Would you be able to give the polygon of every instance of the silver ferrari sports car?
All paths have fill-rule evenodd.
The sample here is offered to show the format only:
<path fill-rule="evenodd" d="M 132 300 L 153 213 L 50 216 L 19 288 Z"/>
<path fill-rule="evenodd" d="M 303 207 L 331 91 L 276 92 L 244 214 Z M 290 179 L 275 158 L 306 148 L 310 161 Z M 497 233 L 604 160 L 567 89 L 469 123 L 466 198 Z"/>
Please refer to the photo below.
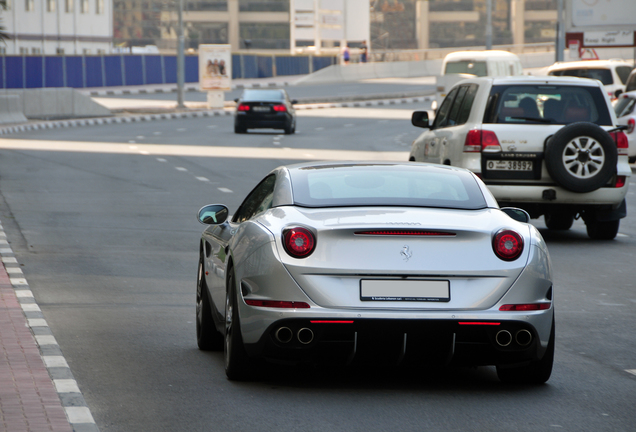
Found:
<path fill-rule="evenodd" d="M 549 380 L 553 364 L 555 333 L 551 264 L 546 244 L 523 210 L 500 207 L 482 181 L 468 170 L 447 166 L 417 163 L 363 162 L 317 162 L 278 167 L 266 176 L 249 194 L 231 217 L 226 205 L 208 204 L 199 211 L 198 220 L 207 226 L 201 237 L 196 300 L 196 329 L 199 349 L 224 349 L 225 371 L 230 380 L 250 378 L 256 359 L 293 363 L 316 362 L 431 365 L 494 365 L 502 382 L 539 384 Z"/>

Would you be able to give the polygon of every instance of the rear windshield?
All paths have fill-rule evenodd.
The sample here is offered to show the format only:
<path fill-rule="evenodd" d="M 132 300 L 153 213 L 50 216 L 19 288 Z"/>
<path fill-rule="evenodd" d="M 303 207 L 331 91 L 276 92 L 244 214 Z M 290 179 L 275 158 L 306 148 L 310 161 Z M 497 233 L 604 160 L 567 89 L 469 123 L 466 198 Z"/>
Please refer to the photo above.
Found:
<path fill-rule="evenodd" d="M 493 86 L 484 119 L 484 123 L 539 124 L 567 124 L 582 121 L 592 122 L 601 125 L 612 125 L 611 118 L 604 96 L 599 87 L 554 85 L 512 85 L 508 86 Z"/>
<path fill-rule="evenodd" d="M 245 90 L 241 98 L 244 101 L 279 101 L 284 99 L 284 93 L 280 90 L 259 90 L 249 89 Z"/>
<path fill-rule="evenodd" d="M 626 85 L 625 93 L 626 92 L 628 92 L 636 90 L 636 74 L 631 74 Z"/>
<path fill-rule="evenodd" d="M 581 68 L 579 69 L 571 69 L 556 71 L 551 72 L 550 75 L 559 76 L 564 76 L 586 78 L 593 79 L 601 81 L 605 85 L 611 85 L 615 82 L 613 82 L 612 74 L 610 69 L 600 68 Z"/>
<path fill-rule="evenodd" d="M 625 84 L 633 68 L 628 66 L 619 66 L 617 67 L 616 68 L 616 72 L 620 79 L 623 85 L 624 84 Z"/>
<path fill-rule="evenodd" d="M 480 209 L 486 207 L 485 199 L 476 181 L 470 173 L 443 168 L 413 164 L 412 168 L 402 165 L 333 165 L 305 168 L 292 171 L 292 181 L 294 201 L 295 205 L 306 207 L 392 206 L 434 207 L 458 209 Z"/>
<path fill-rule="evenodd" d="M 636 99 L 632 98 L 633 97 L 621 96 L 617 101 L 614 107 L 615 111 L 617 117 L 627 116 L 633 112 L 635 103 L 636 103 Z"/>
<path fill-rule="evenodd" d="M 472 74 L 478 76 L 478 77 L 487 76 L 487 66 L 486 62 L 480 62 L 472 61 L 464 60 L 466 61 L 447 62 L 445 69 L 445 74 Z"/>

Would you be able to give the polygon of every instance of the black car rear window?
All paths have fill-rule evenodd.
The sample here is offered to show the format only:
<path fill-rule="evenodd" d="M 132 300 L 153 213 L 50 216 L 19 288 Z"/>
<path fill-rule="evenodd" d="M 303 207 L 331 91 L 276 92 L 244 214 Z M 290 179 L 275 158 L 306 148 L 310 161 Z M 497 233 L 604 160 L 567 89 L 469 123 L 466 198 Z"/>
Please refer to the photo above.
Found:
<path fill-rule="evenodd" d="M 249 102 L 252 101 L 280 101 L 285 99 L 284 93 L 279 90 L 265 90 L 253 89 L 244 90 L 241 100 Z"/>
<path fill-rule="evenodd" d="M 601 81 L 605 85 L 610 85 L 614 84 L 614 82 L 611 71 L 610 69 L 600 68 L 577 68 L 575 69 L 570 69 L 555 71 L 551 72 L 550 75 L 558 76 L 577 77 L 584 78 L 593 79 Z"/>
<path fill-rule="evenodd" d="M 611 118 L 604 95 L 598 87 L 567 85 L 502 85 L 493 86 L 484 118 L 484 123 L 535 124 L 567 124 L 582 121 L 591 122 L 600 125 L 612 125 Z"/>
<path fill-rule="evenodd" d="M 622 117 L 630 114 L 634 111 L 634 107 L 636 102 L 635 98 L 624 95 L 619 98 L 616 103 L 614 107 L 615 111 L 617 117 Z"/>
<path fill-rule="evenodd" d="M 383 165 L 334 164 L 302 168 L 291 171 L 294 205 L 305 207 L 395 206 L 435 207 L 457 209 L 480 209 L 486 207 L 486 201 L 476 181 L 470 173 L 452 169 L 413 164 L 412 166 L 383 164 Z"/>

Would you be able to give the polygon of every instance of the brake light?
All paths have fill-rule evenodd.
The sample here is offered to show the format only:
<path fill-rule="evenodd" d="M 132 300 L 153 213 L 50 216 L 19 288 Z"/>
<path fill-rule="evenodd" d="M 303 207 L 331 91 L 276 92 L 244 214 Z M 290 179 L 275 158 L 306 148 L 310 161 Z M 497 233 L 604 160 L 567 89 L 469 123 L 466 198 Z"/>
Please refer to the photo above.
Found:
<path fill-rule="evenodd" d="M 285 106 L 283 105 L 273 105 L 273 110 L 276 112 L 286 112 L 287 110 Z"/>
<path fill-rule="evenodd" d="M 502 229 L 493 237 L 493 249 L 496 255 L 501 259 L 505 261 L 512 261 L 518 258 L 523 251 L 524 245 L 523 239 L 517 232 L 506 229 Z"/>
<path fill-rule="evenodd" d="M 296 309 L 301 308 L 310 308 L 309 304 L 304 302 L 284 301 L 258 300 L 245 299 L 246 304 L 250 306 L 264 307 L 277 308 L 292 308 Z"/>
<path fill-rule="evenodd" d="M 354 232 L 355 235 L 363 235 L 384 236 L 382 235 L 391 236 L 455 236 L 456 234 L 452 232 L 437 231 L 417 230 L 397 229 L 399 230 L 383 229 L 381 230 L 359 231 Z"/>
<path fill-rule="evenodd" d="M 625 186 L 626 182 L 626 176 L 617 176 L 616 182 L 615 184 L 615 188 L 620 188 Z"/>
<path fill-rule="evenodd" d="M 628 149 L 629 145 L 627 137 L 623 131 L 618 131 L 610 133 L 616 144 L 617 148 L 618 155 L 628 155 Z"/>
<path fill-rule="evenodd" d="M 463 151 L 466 152 L 501 152 L 501 147 L 496 134 L 492 131 L 475 129 L 471 129 L 467 134 Z"/>
<path fill-rule="evenodd" d="M 529 304 L 507 304 L 503 305 L 498 309 L 501 311 L 526 311 L 545 310 L 549 309 L 552 303 L 531 303 Z"/>
<path fill-rule="evenodd" d="M 250 106 L 245 104 L 239 104 L 237 108 L 238 111 L 248 111 L 250 110 Z"/>
<path fill-rule="evenodd" d="M 628 121 L 628 126 L 627 133 L 629 134 L 633 133 L 634 130 L 636 125 L 636 121 L 634 118 L 630 118 Z"/>
<path fill-rule="evenodd" d="M 294 227 L 283 230 L 283 244 L 285 249 L 290 256 L 297 258 L 304 258 L 310 255 L 314 251 L 315 245 L 315 238 L 313 233 L 308 229 L 301 227 Z"/>

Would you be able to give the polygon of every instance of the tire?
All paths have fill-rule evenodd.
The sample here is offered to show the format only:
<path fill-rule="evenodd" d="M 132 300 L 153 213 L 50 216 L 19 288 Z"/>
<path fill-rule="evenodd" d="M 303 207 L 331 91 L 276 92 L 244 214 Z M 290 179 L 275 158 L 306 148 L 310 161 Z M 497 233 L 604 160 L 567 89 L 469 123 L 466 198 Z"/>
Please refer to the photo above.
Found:
<path fill-rule="evenodd" d="M 196 330 L 197 344 L 200 350 L 221 350 L 223 347 L 224 339 L 223 334 L 217 331 L 212 314 L 211 304 L 209 300 L 207 286 L 203 274 L 203 257 L 200 257 L 197 281 L 196 300 Z"/>
<path fill-rule="evenodd" d="M 227 290 L 225 312 L 225 338 L 224 349 L 225 371 L 228 379 L 237 381 L 244 380 L 249 378 L 249 358 L 245 350 L 240 329 L 240 321 L 237 304 L 238 299 L 237 294 L 234 272 L 231 268 L 227 280 Z"/>
<path fill-rule="evenodd" d="M 243 134 L 247 132 L 247 129 L 236 125 L 234 127 L 234 132 L 237 134 Z"/>
<path fill-rule="evenodd" d="M 572 227 L 574 219 L 574 215 L 570 213 L 559 211 L 561 212 L 556 212 L 546 213 L 544 217 L 546 226 L 550 230 L 568 230 Z"/>
<path fill-rule="evenodd" d="M 606 221 L 590 220 L 586 220 L 586 226 L 588 235 L 591 239 L 600 240 L 611 240 L 615 238 L 618 233 L 619 228 L 620 224 L 620 220 Z"/>
<path fill-rule="evenodd" d="M 605 185 L 615 173 L 618 158 L 616 146 L 610 135 L 597 125 L 587 122 L 577 122 L 566 126 L 561 129 L 551 138 L 546 147 L 545 154 L 545 163 L 548 171 L 553 180 L 566 189 L 578 193 L 585 193 L 593 191 Z"/>
<path fill-rule="evenodd" d="M 285 127 L 284 130 L 285 134 L 294 134 L 295 132 L 295 120 L 292 120 L 292 121 L 289 126 Z"/>
<path fill-rule="evenodd" d="M 506 384 L 526 384 L 537 385 L 544 384 L 550 378 L 553 366 L 555 346 L 555 323 L 553 317 L 551 333 L 548 346 L 541 360 L 535 361 L 526 366 L 509 368 L 497 366 L 497 374 L 500 381 Z"/>
<path fill-rule="evenodd" d="M 636 156 L 632 156 L 634 157 L 629 157 L 628 161 L 631 165 L 632 164 L 636 163 Z"/>

